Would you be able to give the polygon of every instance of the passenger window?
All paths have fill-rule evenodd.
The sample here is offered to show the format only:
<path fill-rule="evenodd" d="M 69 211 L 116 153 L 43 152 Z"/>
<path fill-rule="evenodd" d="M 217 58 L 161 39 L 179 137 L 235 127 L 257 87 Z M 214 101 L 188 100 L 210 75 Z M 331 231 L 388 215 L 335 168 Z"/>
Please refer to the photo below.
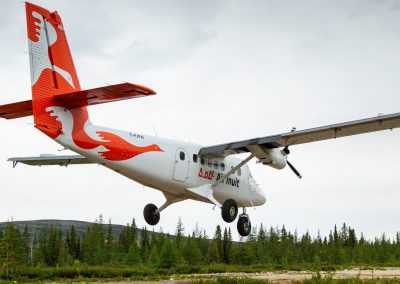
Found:
<path fill-rule="evenodd" d="M 237 171 L 238 176 L 241 176 L 241 169 L 240 167 Z"/>
<path fill-rule="evenodd" d="M 211 160 L 207 160 L 207 163 L 208 167 L 212 167 L 212 161 Z"/>
<path fill-rule="evenodd" d="M 181 160 L 184 161 L 185 159 L 185 154 L 182 150 L 179 155 Z"/>
<path fill-rule="evenodd" d="M 217 169 L 218 169 L 218 165 L 219 165 L 217 161 L 215 161 L 214 164 L 214 168 Z"/>
<path fill-rule="evenodd" d="M 198 159 L 198 155 L 197 154 L 193 154 L 193 162 L 196 163 L 197 163 Z"/>
<path fill-rule="evenodd" d="M 225 164 L 223 163 L 222 162 L 220 166 L 222 171 L 225 171 Z"/>
<path fill-rule="evenodd" d="M 205 164 L 205 160 L 206 159 L 202 158 L 201 157 L 200 162 L 203 166 Z"/>

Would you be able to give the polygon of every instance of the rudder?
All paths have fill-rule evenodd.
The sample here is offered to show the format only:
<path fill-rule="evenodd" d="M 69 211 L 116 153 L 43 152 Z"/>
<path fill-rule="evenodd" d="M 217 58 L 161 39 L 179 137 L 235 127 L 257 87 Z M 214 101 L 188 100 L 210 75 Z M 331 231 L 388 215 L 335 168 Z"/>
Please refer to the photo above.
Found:
<path fill-rule="evenodd" d="M 77 91 L 81 90 L 80 85 L 71 54 L 61 19 L 57 12 L 51 12 L 39 6 L 26 2 L 26 8 L 27 26 L 30 60 L 31 81 L 32 89 L 32 102 L 35 127 L 36 127 L 51 137 L 56 138 L 61 132 L 61 126 L 59 121 L 47 111 L 47 107 L 60 105 L 54 99 L 55 95 Z"/>

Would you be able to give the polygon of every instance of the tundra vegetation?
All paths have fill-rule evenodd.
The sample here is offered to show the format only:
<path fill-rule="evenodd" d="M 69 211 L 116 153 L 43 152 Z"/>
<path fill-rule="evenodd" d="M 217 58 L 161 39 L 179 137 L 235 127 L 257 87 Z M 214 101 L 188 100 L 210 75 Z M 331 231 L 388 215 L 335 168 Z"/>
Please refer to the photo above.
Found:
<path fill-rule="evenodd" d="M 252 233 L 238 242 L 233 242 L 230 228 L 222 228 L 218 225 L 212 235 L 208 236 L 204 230 L 197 229 L 187 234 L 180 219 L 174 235 L 137 228 L 134 220 L 123 228 L 117 236 L 113 231 L 111 220 L 106 225 L 101 215 L 96 221 L 87 227 L 85 232 L 78 234 L 73 224 L 68 230 L 62 230 L 55 225 L 34 234 L 27 226 L 21 229 L 12 222 L 8 222 L 4 229 L 0 229 L 0 279 L 18 281 L 61 279 L 109 279 L 113 278 L 150 279 L 160 279 L 176 274 L 231 272 L 254 272 L 284 270 L 333 270 L 351 267 L 375 267 L 400 266 L 400 233 L 397 233 L 395 239 L 390 239 L 383 235 L 371 240 L 367 239 L 361 234 L 357 237 L 355 230 L 345 224 L 340 227 L 334 226 L 328 236 L 312 236 L 307 232 L 300 235 L 296 232 L 290 232 L 284 226 L 280 228 L 267 228 L 262 224 L 253 229 Z M 225 279 L 210 280 L 210 283 L 234 283 Z"/>

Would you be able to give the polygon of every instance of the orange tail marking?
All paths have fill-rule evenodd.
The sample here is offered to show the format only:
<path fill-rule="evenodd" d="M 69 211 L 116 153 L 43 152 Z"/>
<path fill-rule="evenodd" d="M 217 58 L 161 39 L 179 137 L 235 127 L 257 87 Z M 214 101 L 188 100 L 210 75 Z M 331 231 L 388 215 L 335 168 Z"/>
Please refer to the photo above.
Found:
<path fill-rule="evenodd" d="M 158 145 L 154 144 L 147 146 L 142 147 L 131 144 L 125 140 L 118 136 L 112 133 L 100 131 L 96 133 L 103 139 L 102 146 L 108 149 L 108 151 L 99 153 L 101 156 L 108 160 L 117 161 L 129 159 L 141 154 L 154 151 L 163 152 L 163 151 Z"/>
<path fill-rule="evenodd" d="M 53 139 L 57 137 L 61 134 L 61 124 L 46 109 L 51 106 L 62 106 L 54 100 L 54 95 L 81 90 L 80 85 L 68 44 L 61 18 L 56 12 L 51 12 L 39 6 L 26 2 L 27 32 L 28 36 L 29 50 L 31 57 L 32 103 L 35 126 Z"/>

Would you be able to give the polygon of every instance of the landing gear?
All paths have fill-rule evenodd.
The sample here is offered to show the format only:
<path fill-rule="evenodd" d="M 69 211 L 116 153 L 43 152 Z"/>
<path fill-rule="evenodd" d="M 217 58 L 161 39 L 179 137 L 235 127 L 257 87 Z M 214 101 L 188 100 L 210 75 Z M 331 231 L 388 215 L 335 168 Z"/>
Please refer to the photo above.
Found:
<path fill-rule="evenodd" d="M 161 212 L 172 204 L 185 200 L 185 198 L 181 196 L 174 196 L 169 194 L 165 192 L 163 192 L 166 199 L 166 201 L 159 207 L 161 208 L 157 208 L 157 206 L 153 204 L 147 204 L 144 208 L 143 213 L 145 221 L 150 225 L 155 226 L 153 225 L 159 224 L 158 223 L 160 219 L 160 214 Z"/>
<path fill-rule="evenodd" d="M 221 210 L 221 214 L 224 221 L 229 223 L 233 222 L 236 218 L 238 213 L 238 207 L 236 201 L 232 199 L 227 199 L 223 204 Z"/>
<path fill-rule="evenodd" d="M 221 210 L 221 214 L 224 221 L 229 223 L 233 222 L 236 218 L 238 214 L 238 207 L 236 201 L 232 199 L 227 199 L 222 205 Z M 244 237 L 248 236 L 250 234 L 251 230 L 251 224 L 249 216 L 247 215 L 244 206 L 243 208 L 243 213 L 239 216 L 237 224 L 237 229 L 240 235 Z"/>
<path fill-rule="evenodd" d="M 248 236 L 250 234 L 251 230 L 251 224 L 249 216 L 245 213 L 242 213 L 239 217 L 237 225 L 237 229 L 240 235 L 244 237 Z"/>
<path fill-rule="evenodd" d="M 145 221 L 150 225 L 154 226 L 155 225 L 159 222 L 160 218 L 160 214 L 156 205 L 152 204 L 147 204 L 144 208 L 143 213 Z"/>

